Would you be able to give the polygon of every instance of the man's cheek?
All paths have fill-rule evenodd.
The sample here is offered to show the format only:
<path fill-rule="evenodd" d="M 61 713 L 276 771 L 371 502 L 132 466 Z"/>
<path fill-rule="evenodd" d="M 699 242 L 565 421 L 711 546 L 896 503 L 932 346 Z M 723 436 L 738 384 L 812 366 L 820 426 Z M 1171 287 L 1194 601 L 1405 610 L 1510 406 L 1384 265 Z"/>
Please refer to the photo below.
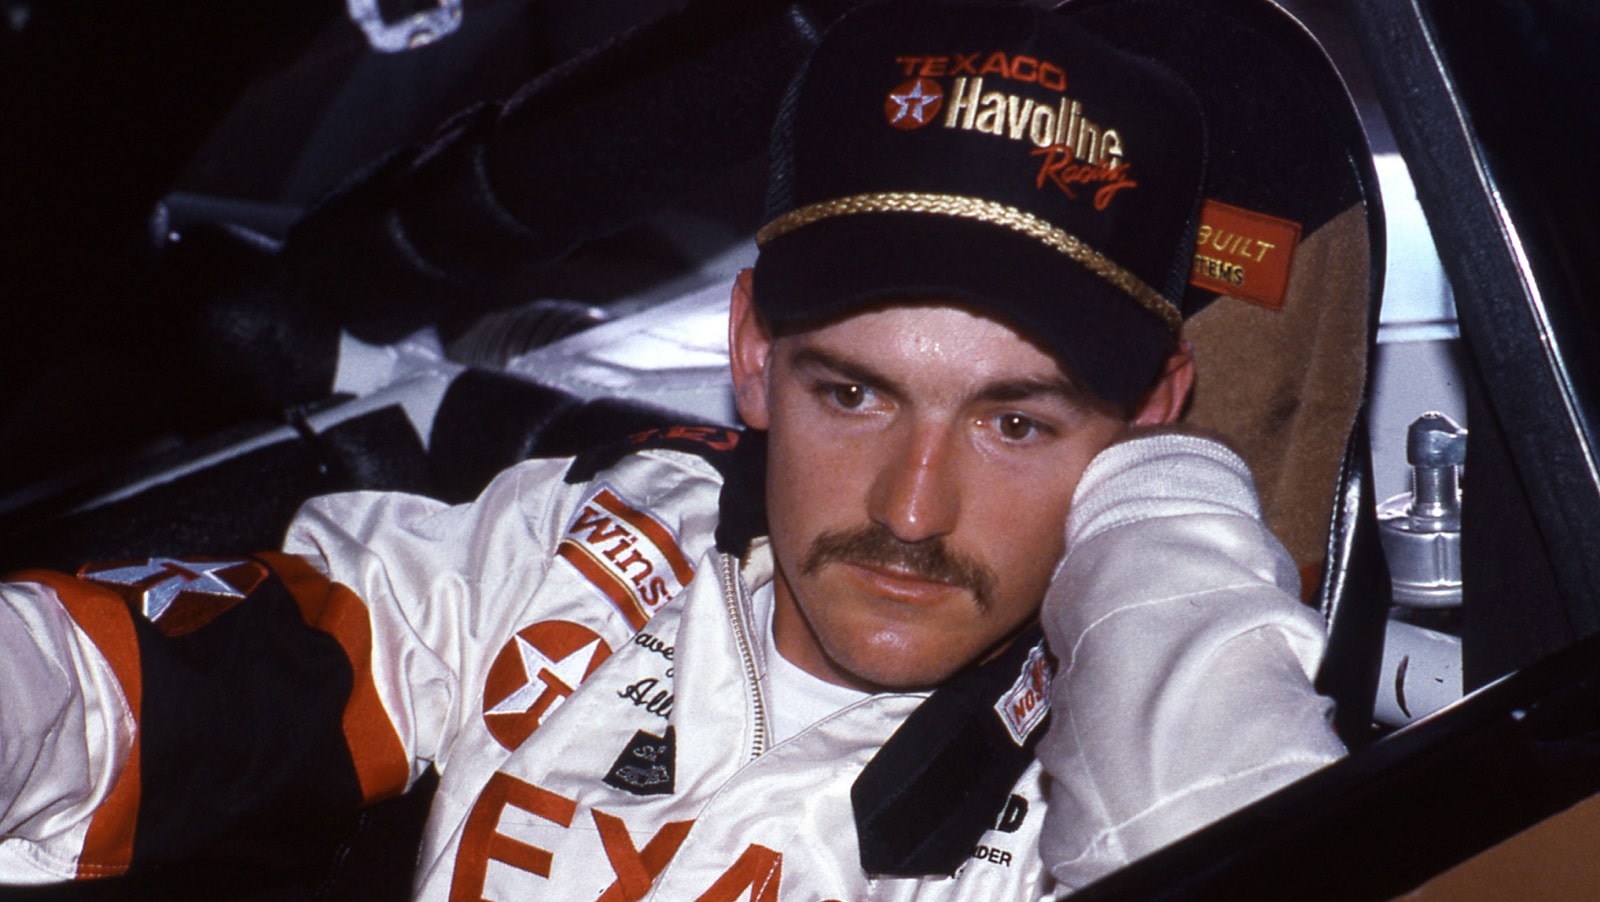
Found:
<path fill-rule="evenodd" d="M 837 448 L 817 447 L 810 453 L 777 462 L 775 469 L 777 483 L 771 486 L 790 508 L 806 512 L 808 521 L 820 530 L 862 526 L 861 512 L 864 508 L 864 492 L 858 466 L 854 466 L 850 456 L 842 453 Z"/>

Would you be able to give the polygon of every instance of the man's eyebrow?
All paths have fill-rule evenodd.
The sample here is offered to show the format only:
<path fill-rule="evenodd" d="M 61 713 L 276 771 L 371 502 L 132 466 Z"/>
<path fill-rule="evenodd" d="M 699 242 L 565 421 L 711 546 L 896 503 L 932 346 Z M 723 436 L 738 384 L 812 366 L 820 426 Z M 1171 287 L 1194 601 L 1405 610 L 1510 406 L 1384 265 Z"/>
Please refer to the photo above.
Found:
<path fill-rule="evenodd" d="M 976 396 L 976 400 L 992 402 L 1014 402 L 1038 399 L 1056 400 L 1076 408 L 1088 405 L 1088 397 L 1083 389 L 1065 377 L 1025 378 L 1001 381 L 984 386 Z"/>
<path fill-rule="evenodd" d="M 892 393 L 898 392 L 900 388 L 894 380 L 864 364 L 844 358 L 817 346 L 806 346 L 795 351 L 790 362 L 797 369 L 825 369 L 842 379 L 867 385 Z"/>
<path fill-rule="evenodd" d="M 975 402 L 1006 403 L 1036 400 L 1056 401 L 1077 410 L 1090 405 L 1089 394 L 1068 377 L 1059 374 L 1048 377 L 1026 377 L 1002 380 L 983 385 L 972 397 Z M 808 346 L 795 351 L 790 361 L 796 369 L 824 369 L 844 380 L 861 383 L 892 395 L 902 390 L 896 381 L 864 364 L 841 357 L 823 348 Z"/>

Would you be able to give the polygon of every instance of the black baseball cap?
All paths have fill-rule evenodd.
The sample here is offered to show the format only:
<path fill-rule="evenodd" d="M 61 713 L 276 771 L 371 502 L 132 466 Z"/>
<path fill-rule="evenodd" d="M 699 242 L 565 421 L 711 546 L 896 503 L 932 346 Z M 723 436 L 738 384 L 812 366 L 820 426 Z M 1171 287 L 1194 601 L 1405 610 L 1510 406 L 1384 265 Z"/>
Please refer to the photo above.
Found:
<path fill-rule="evenodd" d="M 753 291 L 758 310 L 774 323 L 823 322 L 877 305 L 916 300 L 957 302 L 994 315 L 1049 350 L 1094 393 L 1112 403 L 1131 403 L 1151 387 L 1182 328 L 1184 299 L 1206 166 L 1204 119 L 1198 102 L 1183 81 L 1149 60 L 1124 53 L 1057 14 L 1023 3 L 891 0 L 857 8 L 830 28 L 791 87 L 775 128 L 765 225 L 758 231 Z"/>

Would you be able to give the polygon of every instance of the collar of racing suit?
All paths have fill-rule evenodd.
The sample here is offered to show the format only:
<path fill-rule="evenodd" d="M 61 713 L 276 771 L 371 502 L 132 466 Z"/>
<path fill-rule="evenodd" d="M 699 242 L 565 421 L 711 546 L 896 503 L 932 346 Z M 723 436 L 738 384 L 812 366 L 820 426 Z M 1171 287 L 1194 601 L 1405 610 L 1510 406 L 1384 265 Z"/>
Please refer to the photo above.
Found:
<path fill-rule="evenodd" d="M 984 663 L 966 668 L 934 691 L 892 735 L 858 777 L 851 792 L 862 866 L 867 873 L 911 877 L 953 873 L 967 861 L 982 835 L 998 823 L 1013 800 L 1013 788 L 1034 759 L 1034 747 L 1046 731 L 1050 662 L 1040 627 L 1035 623 L 1019 634 L 1003 653 Z M 652 448 L 688 452 L 709 461 L 722 475 L 716 545 L 724 554 L 724 586 L 735 622 L 749 624 L 751 607 L 737 561 L 748 557 L 753 544 L 768 532 L 765 515 L 766 434 L 709 427 L 666 427 L 579 455 L 567 472 L 567 482 L 586 481 L 627 454 Z M 759 644 L 744 629 L 748 666 L 756 666 Z"/>

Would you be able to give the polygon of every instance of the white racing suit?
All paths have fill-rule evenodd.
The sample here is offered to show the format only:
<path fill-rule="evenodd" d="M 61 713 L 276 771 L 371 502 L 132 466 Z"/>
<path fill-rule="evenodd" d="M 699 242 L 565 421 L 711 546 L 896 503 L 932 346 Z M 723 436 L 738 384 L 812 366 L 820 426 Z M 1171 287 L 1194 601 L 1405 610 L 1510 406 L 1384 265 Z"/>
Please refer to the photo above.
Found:
<path fill-rule="evenodd" d="M 293 810 L 315 804 L 355 806 L 400 793 L 431 765 L 441 775 L 418 859 L 417 896 L 430 899 L 1036 899 L 1057 891 L 1040 854 L 1046 780 L 1032 752 L 1047 722 L 1049 660 L 1030 637 L 932 694 L 877 694 L 772 745 L 761 694 L 766 662 L 751 627 L 750 592 L 773 576 L 765 543 L 737 535 L 754 502 L 699 456 L 656 448 L 598 461 L 531 461 L 506 470 L 474 503 L 453 507 L 411 496 L 362 492 L 313 500 L 294 520 L 283 553 L 211 562 L 162 560 L 86 566 L 77 577 L 28 572 L 0 594 L 0 882 L 40 882 L 114 874 L 196 853 L 221 838 L 293 829 Z M 1294 635 L 1228 678 L 1268 681 L 1283 711 L 1218 702 L 1193 706 L 1203 717 L 1251 722 L 1259 759 L 1293 764 L 1217 801 L 1214 817 L 1339 753 L 1307 677 L 1320 649 L 1317 622 L 1266 575 L 1255 578 L 1265 606 L 1227 629 Z M 1058 806 L 1081 821 L 1042 847 L 1058 858 L 1104 847 L 1133 807 L 1221 779 L 1201 761 L 1158 759 L 1158 772 L 1085 766 L 1090 746 L 1053 743 Z M 1087 704 L 1072 730 L 1136 737 L 1148 709 Z M 736 434 L 689 429 L 660 442 L 720 454 Z M 1247 514 L 1236 528 L 1247 558 L 1276 543 Z M 1140 586 L 1104 586 L 1106 610 L 1138 603 Z M 1171 714 L 1160 721 L 1164 753 L 1188 726 Z M 1116 524 L 1157 539 L 1163 523 L 1156 517 Z M 1096 857 L 1122 860 L 1149 850 L 1133 841 Z M 1145 837 L 1177 835 L 1146 825 Z"/>

